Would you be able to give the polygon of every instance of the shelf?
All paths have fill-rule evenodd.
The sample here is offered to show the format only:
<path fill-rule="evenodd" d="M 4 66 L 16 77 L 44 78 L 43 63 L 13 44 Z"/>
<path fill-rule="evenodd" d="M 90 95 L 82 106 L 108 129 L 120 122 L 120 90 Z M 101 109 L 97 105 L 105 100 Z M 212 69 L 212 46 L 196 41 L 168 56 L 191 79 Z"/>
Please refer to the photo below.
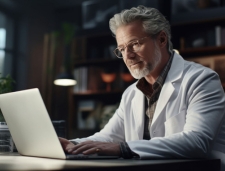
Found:
<path fill-rule="evenodd" d="M 123 92 L 123 90 L 114 90 L 110 91 L 102 90 L 103 91 L 99 90 L 100 91 L 95 91 L 79 92 L 73 93 L 73 98 L 75 103 L 77 101 L 88 100 L 93 100 L 97 102 L 101 102 L 105 105 L 114 104 L 118 103 L 121 99 Z"/>
<path fill-rule="evenodd" d="M 215 47 L 217 46 L 211 46 L 213 47 L 209 47 L 193 48 L 188 48 L 183 50 L 179 50 L 180 54 L 184 57 L 190 57 L 199 56 L 197 57 L 202 56 L 206 56 L 210 54 L 211 55 L 225 54 L 225 46 Z"/>
<path fill-rule="evenodd" d="M 97 91 L 92 91 L 78 92 L 74 92 L 74 95 L 77 96 L 97 96 L 102 95 L 100 96 L 105 95 L 113 95 L 117 94 L 118 95 L 123 93 L 123 90 L 116 90 L 108 91 L 104 90 L 101 90 Z"/>
<path fill-rule="evenodd" d="M 85 66 L 91 66 L 95 65 L 96 66 L 100 66 L 113 63 L 118 63 L 123 62 L 123 60 L 118 58 L 112 58 L 110 59 L 97 59 L 83 60 L 75 61 L 74 67 Z"/>

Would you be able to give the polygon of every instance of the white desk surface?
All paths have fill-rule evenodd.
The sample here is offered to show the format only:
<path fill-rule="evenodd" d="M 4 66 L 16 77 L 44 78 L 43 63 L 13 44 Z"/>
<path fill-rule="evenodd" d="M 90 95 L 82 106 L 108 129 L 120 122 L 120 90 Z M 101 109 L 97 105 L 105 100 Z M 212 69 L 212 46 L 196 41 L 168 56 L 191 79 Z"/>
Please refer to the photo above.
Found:
<path fill-rule="evenodd" d="M 164 169 L 169 170 L 168 165 L 173 170 L 175 165 L 183 168 L 187 166 L 192 165 L 199 166 L 198 169 L 202 167 L 209 168 L 209 166 L 213 166 L 214 168 L 218 166 L 221 160 L 181 160 L 183 159 L 175 160 L 148 160 L 126 159 L 115 159 L 81 160 L 65 160 L 53 159 L 33 157 L 21 156 L 16 153 L 0 153 L 0 170 L 29 170 L 78 170 L 102 169 L 109 169 L 113 170 L 113 168 L 118 169 L 117 167 L 126 169 L 126 167 L 133 168 L 137 168 L 137 166 L 144 169 L 139 169 L 142 171 L 147 168 L 149 169 L 154 166 L 154 168 L 161 167 L 158 169 L 163 169 L 162 166 L 164 166 Z M 211 165 L 206 165 L 211 163 Z"/>

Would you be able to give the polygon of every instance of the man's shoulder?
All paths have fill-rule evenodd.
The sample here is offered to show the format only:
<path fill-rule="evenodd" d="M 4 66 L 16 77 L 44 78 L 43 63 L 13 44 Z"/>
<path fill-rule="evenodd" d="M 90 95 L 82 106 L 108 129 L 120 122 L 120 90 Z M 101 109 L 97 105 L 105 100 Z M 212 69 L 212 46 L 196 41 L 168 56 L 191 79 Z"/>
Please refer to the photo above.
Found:
<path fill-rule="evenodd" d="M 217 74 L 215 71 L 208 67 L 198 63 L 191 61 L 183 60 L 185 61 L 184 64 L 184 71 L 187 73 L 193 73 L 191 74 L 196 73 L 203 73 L 204 71 L 204 74 Z"/>
<path fill-rule="evenodd" d="M 184 59 L 179 55 L 175 55 L 173 67 L 171 72 L 169 73 L 167 81 L 168 82 L 172 81 L 173 82 L 180 82 L 182 86 L 187 87 L 194 87 L 194 85 L 198 86 L 199 85 L 209 86 L 209 82 L 212 80 L 214 80 L 213 84 L 215 84 L 215 86 L 220 86 L 220 79 L 217 73 L 213 70 L 208 67 L 192 61 L 188 61 Z M 211 82 L 210 85 L 212 84 Z"/>
<path fill-rule="evenodd" d="M 204 87 L 205 91 L 207 89 L 211 91 L 211 90 L 216 88 L 216 86 L 219 90 L 221 87 L 221 82 L 218 74 L 213 70 L 207 67 L 197 63 L 193 62 L 185 61 L 184 68 L 184 70 L 181 83 L 183 87 L 185 87 L 190 91 L 194 91 L 194 89 L 200 86 L 200 87 Z"/>
<path fill-rule="evenodd" d="M 184 72 L 183 75 L 185 74 L 192 73 L 192 74 L 197 72 L 201 72 L 204 71 L 206 73 L 216 73 L 215 71 L 208 67 L 201 64 L 197 63 L 193 61 L 189 61 L 185 59 L 181 56 L 178 54 L 174 54 L 173 60 L 172 67 L 174 67 L 173 71 L 176 73 L 179 72 Z"/>

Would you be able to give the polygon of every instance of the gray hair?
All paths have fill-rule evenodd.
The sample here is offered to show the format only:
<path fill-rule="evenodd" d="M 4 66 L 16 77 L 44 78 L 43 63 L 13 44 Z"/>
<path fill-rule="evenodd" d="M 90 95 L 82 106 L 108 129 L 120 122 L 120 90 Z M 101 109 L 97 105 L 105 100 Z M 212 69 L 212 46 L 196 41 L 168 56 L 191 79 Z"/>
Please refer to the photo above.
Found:
<path fill-rule="evenodd" d="M 134 21 L 138 20 L 142 21 L 143 29 L 144 27 L 145 32 L 154 37 L 155 36 L 161 31 L 163 31 L 166 33 L 168 40 L 167 48 L 168 48 L 169 53 L 172 53 L 173 49 L 173 45 L 171 41 L 171 34 L 170 25 L 168 21 L 158 10 L 154 8 L 150 8 L 140 5 L 140 6 L 129 9 L 124 10 L 120 13 L 115 14 L 114 17 L 111 18 L 109 22 L 109 26 L 112 33 L 115 35 L 116 31 L 120 26 L 128 24 Z"/>

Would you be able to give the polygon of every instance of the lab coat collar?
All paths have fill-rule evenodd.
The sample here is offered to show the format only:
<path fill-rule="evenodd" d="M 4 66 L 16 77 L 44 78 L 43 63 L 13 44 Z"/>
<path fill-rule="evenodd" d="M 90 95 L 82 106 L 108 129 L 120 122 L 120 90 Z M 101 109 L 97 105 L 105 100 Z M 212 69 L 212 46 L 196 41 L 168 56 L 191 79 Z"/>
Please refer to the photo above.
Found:
<path fill-rule="evenodd" d="M 136 87 L 135 92 L 135 99 L 134 97 L 131 103 L 133 105 L 131 106 L 133 114 L 135 118 L 135 122 L 136 136 L 138 136 L 134 139 L 143 139 L 144 123 L 144 113 L 145 108 L 144 104 L 145 106 L 144 99 L 145 97 L 143 93 Z"/>
<path fill-rule="evenodd" d="M 184 61 L 182 57 L 176 53 L 174 53 L 174 55 L 170 70 L 169 70 L 168 74 L 161 91 L 157 104 L 153 119 L 152 123 L 152 127 L 153 125 L 157 119 L 159 115 L 160 115 L 164 108 L 167 104 L 175 89 L 174 87 L 175 83 L 179 81 L 179 80 L 182 76 L 184 68 Z"/>

